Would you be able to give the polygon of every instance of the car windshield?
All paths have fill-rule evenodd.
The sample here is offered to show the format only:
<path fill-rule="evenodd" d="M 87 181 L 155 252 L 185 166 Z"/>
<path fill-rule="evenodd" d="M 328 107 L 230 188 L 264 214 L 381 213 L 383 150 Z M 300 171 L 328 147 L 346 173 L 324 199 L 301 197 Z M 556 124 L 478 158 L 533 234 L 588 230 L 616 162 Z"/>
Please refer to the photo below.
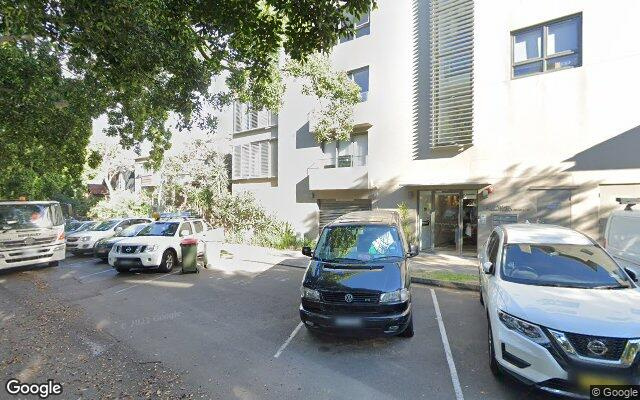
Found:
<path fill-rule="evenodd" d="M 148 226 L 148 224 L 136 224 L 138 225 L 133 225 L 126 228 L 119 232 L 116 236 L 121 237 L 131 237 L 135 236 L 144 228 Z"/>
<path fill-rule="evenodd" d="M 53 226 L 54 213 L 52 207 L 46 204 L 4 204 L 0 206 L 0 230 L 21 229 L 48 228 Z"/>
<path fill-rule="evenodd" d="M 111 220 L 107 221 L 104 221 L 99 224 L 93 229 L 91 230 L 96 231 L 106 231 L 111 229 L 115 227 L 121 220 Z"/>
<path fill-rule="evenodd" d="M 137 236 L 174 236 L 178 228 L 179 223 L 175 222 L 158 222 L 150 224 L 139 232 Z"/>
<path fill-rule="evenodd" d="M 600 248 L 594 245 L 552 244 L 511 244 L 506 246 L 505 261 L 501 270 L 501 278 L 511 282 L 534 285 L 585 288 L 598 288 L 607 289 L 628 288 L 632 286 L 626 275 L 608 255 Z"/>
<path fill-rule="evenodd" d="M 100 222 L 86 222 L 73 232 L 81 232 L 85 231 L 92 230 L 92 228 L 100 224 Z"/>
<path fill-rule="evenodd" d="M 72 232 L 74 231 L 82 225 L 82 223 L 78 222 L 69 222 L 65 224 L 65 232 Z"/>
<path fill-rule="evenodd" d="M 380 225 L 351 225 L 347 226 L 340 226 L 328 227 L 323 230 L 316 249 L 315 256 L 324 261 L 332 261 L 363 262 L 390 257 L 403 257 L 402 243 L 399 238 L 398 232 L 395 227 Z"/>

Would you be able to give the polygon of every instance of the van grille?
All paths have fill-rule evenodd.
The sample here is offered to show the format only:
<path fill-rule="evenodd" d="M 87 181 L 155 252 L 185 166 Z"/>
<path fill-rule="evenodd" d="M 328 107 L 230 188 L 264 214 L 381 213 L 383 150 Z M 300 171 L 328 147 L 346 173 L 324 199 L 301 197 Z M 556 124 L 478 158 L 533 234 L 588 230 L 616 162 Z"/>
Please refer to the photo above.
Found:
<path fill-rule="evenodd" d="M 337 292 L 321 291 L 322 298 L 325 302 L 336 303 L 355 303 L 378 304 L 380 295 L 376 293 L 356 292 Z M 347 294 L 351 294 L 353 296 L 353 300 L 351 302 L 347 302 L 345 298 Z"/>

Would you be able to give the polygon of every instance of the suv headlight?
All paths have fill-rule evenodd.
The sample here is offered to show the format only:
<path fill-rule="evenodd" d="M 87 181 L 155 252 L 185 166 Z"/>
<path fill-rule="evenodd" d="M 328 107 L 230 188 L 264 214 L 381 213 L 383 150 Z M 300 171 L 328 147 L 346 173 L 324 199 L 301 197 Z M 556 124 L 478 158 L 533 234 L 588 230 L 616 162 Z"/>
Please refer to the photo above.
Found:
<path fill-rule="evenodd" d="M 84 236 L 86 237 L 83 237 L 82 236 L 81 241 L 85 242 L 90 240 L 92 238 L 89 236 Z"/>
<path fill-rule="evenodd" d="M 159 246 L 157 245 L 150 245 L 146 246 L 144 251 L 150 253 L 150 252 L 154 252 L 158 250 L 159 248 Z"/>
<path fill-rule="evenodd" d="M 320 295 L 318 291 L 302 286 L 301 289 L 301 297 L 307 299 L 319 301 L 320 299 Z"/>
<path fill-rule="evenodd" d="M 498 309 L 498 316 L 503 325 L 509 329 L 518 333 L 528 339 L 536 343 L 541 345 L 550 343 L 548 338 L 539 326 L 525 321 L 515 317 Z"/>
<path fill-rule="evenodd" d="M 380 303 L 392 303 L 403 302 L 408 301 L 410 297 L 410 293 L 408 289 L 404 288 L 396 291 L 382 293 L 380 297 Z"/>

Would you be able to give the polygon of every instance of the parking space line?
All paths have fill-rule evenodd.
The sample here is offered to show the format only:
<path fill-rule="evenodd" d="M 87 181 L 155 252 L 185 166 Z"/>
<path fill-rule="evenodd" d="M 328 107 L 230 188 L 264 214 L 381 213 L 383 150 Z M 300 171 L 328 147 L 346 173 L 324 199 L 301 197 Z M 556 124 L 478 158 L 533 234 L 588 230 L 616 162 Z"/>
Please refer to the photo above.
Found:
<path fill-rule="evenodd" d="M 111 268 L 105 270 L 93 273 L 79 277 L 77 278 L 80 279 L 81 279 L 95 275 L 104 273 L 109 271 L 113 271 L 113 269 Z"/>
<path fill-rule="evenodd" d="M 278 350 L 275 354 L 273 358 L 278 358 L 295 336 L 302 327 L 303 323 L 301 321 L 296 327 L 288 338 Z"/>
<path fill-rule="evenodd" d="M 434 289 L 430 289 L 436 314 L 437 319 L 440 332 L 450 372 L 450 374 L 456 397 L 457 400 L 463 400 L 464 398 L 461 387 L 451 350 L 441 314 L 437 298 Z"/>
<path fill-rule="evenodd" d="M 137 284 L 132 285 L 117 291 L 113 294 L 118 294 L 127 290 L 141 285 L 147 283 L 151 282 L 164 277 L 178 273 L 179 271 L 175 272 L 172 272 L 165 274 L 159 276 L 148 280 L 143 281 Z"/>

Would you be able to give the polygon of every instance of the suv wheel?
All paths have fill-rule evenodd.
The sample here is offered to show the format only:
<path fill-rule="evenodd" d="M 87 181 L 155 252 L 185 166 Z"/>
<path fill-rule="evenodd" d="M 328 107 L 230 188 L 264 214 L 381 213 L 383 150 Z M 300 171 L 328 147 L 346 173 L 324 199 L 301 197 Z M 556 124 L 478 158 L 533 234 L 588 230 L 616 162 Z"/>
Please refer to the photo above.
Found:
<path fill-rule="evenodd" d="M 410 321 L 408 325 L 405 329 L 399 336 L 407 338 L 413 337 L 414 335 L 413 321 L 412 316 L 411 317 Z"/>
<path fill-rule="evenodd" d="M 494 376 L 499 376 L 500 374 L 499 366 L 495 354 L 495 350 L 492 331 L 491 324 L 488 318 L 487 320 L 488 326 L 488 341 L 489 363 L 490 369 Z"/>
<path fill-rule="evenodd" d="M 161 272 L 170 272 L 173 268 L 177 260 L 175 254 L 172 250 L 168 249 L 163 254 L 162 260 L 159 268 Z"/>

